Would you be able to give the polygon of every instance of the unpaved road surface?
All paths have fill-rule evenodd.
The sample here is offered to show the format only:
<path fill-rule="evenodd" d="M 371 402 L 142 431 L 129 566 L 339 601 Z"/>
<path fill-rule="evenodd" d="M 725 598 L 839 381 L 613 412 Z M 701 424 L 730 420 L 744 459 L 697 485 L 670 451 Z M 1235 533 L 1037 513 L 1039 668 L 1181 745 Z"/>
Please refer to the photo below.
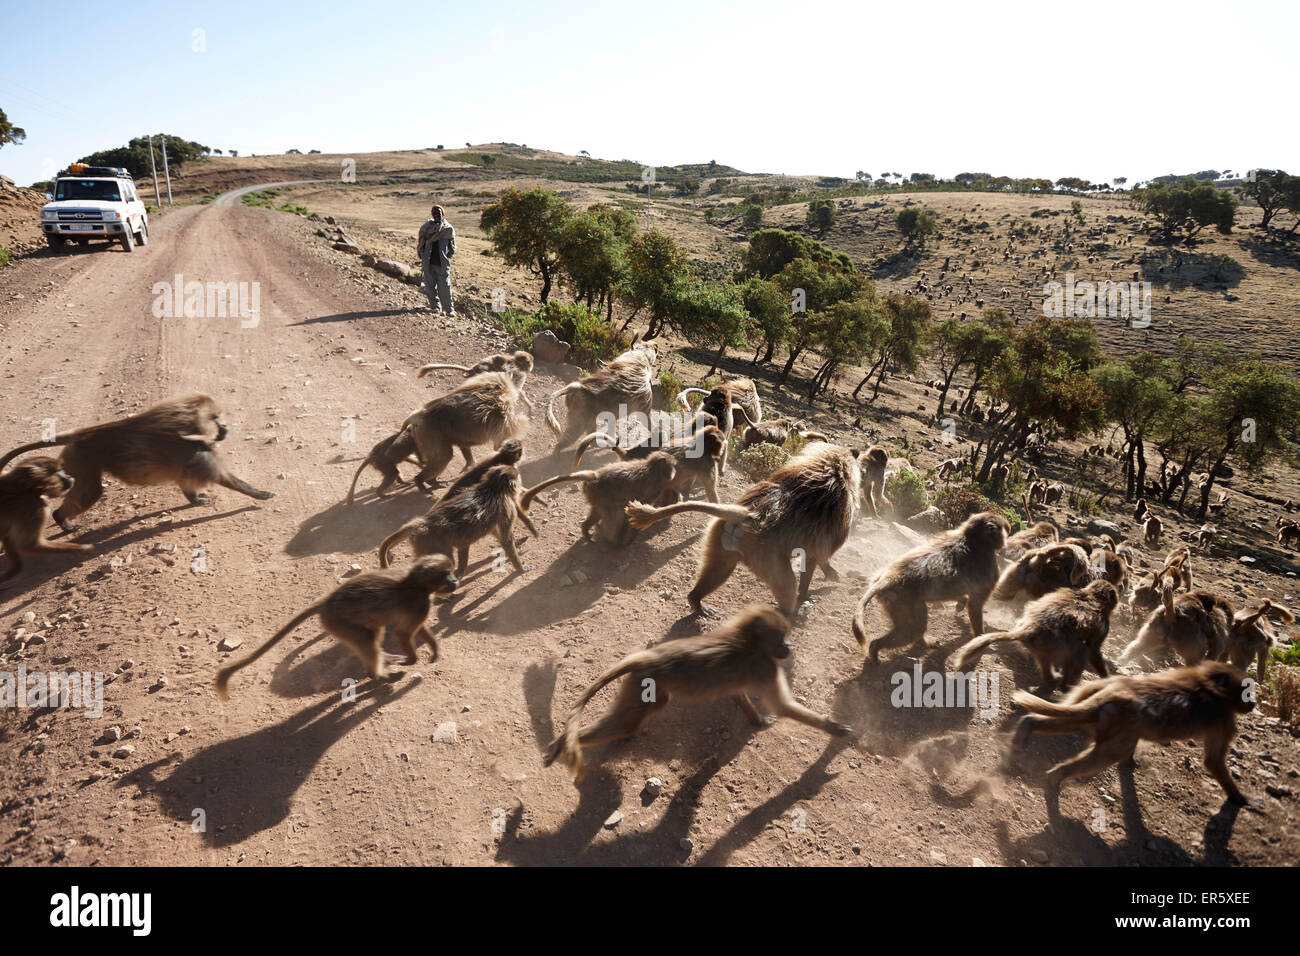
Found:
<path fill-rule="evenodd" d="M 278 497 L 262 503 L 219 489 L 213 505 L 189 507 L 176 488 L 109 485 L 102 501 L 79 520 L 93 555 L 36 556 L 0 594 L 1 670 L 104 672 L 104 714 L 91 720 L 71 708 L 0 712 L 0 864 L 765 864 L 1046 865 L 1155 863 L 1290 864 L 1297 860 L 1296 796 L 1300 741 L 1260 712 L 1245 718 L 1230 764 L 1259 807 L 1236 810 L 1200 766 L 1199 749 L 1184 743 L 1141 749 L 1135 773 L 1110 772 L 1066 790 L 1051 828 L 1040 789 L 1043 769 L 1082 746 L 1078 738 L 1043 739 L 1015 766 L 1002 764 L 1012 685 L 1033 683 L 1032 663 L 1013 652 L 987 658 L 1003 687 L 997 710 L 891 707 L 892 675 L 912 672 L 914 660 L 899 652 L 879 667 L 864 666 L 848 624 L 865 576 L 907 544 L 883 522 L 862 521 L 836 563 L 845 576 L 837 585 L 815 580 L 816 598 L 793 642 L 792 686 L 799 699 L 862 730 L 847 744 L 786 720 L 756 734 L 733 703 L 675 705 L 632 740 L 590 751 L 588 778 L 576 789 L 560 767 L 542 768 L 539 754 L 583 686 L 628 652 L 699 628 L 685 613 L 704 518 L 684 516 L 616 553 L 579 541 L 582 497 L 567 485 L 534 510 L 541 536 L 522 545 L 526 574 L 494 572 L 486 543 L 475 548 L 460 599 L 436 618 L 442 659 L 422 662 L 395 684 L 374 688 L 351 655 L 309 622 L 233 680 L 231 701 L 220 704 L 211 686 L 217 668 L 265 640 L 294 614 L 360 568 L 375 568 L 378 542 L 429 502 L 414 490 L 376 501 L 369 471 L 356 508 L 341 505 L 360 456 L 420 404 L 457 382 L 453 372 L 416 380 L 420 362 L 473 360 L 508 343 L 480 321 L 434 321 L 417 293 L 313 244 L 308 222 L 267 210 L 220 204 L 175 209 L 156 219 L 148 247 L 34 254 L 0 271 L 0 446 L 35 441 L 46 418 L 63 430 L 131 413 L 161 398 L 198 390 L 216 396 L 232 429 L 221 451 L 235 473 Z M 255 325 L 235 317 L 155 317 L 155 283 L 175 283 L 259 282 L 261 312 Z M 925 669 L 933 671 L 968 634 L 950 608 L 935 608 Z M 528 483 L 562 470 L 539 409 L 526 442 Z M 743 568 L 715 601 L 727 613 L 768 595 Z M 561 384 L 540 368 L 525 388 L 537 400 Z M 736 496 L 745 480 L 732 470 L 723 481 L 724 499 Z M 652 776 L 664 784 L 658 797 L 643 790 Z"/>

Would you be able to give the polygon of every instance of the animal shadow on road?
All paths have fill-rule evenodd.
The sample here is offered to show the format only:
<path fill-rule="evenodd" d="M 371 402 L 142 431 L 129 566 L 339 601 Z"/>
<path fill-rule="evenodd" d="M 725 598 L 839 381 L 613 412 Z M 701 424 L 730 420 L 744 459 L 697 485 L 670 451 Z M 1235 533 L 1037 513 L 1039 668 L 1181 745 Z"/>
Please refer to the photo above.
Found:
<path fill-rule="evenodd" d="M 429 497 L 418 492 L 398 494 L 383 499 L 373 498 L 348 507 L 343 500 L 303 520 L 297 531 L 285 546 L 285 553 L 294 557 L 337 552 L 350 553 L 376 551 L 384 539 L 407 521 L 428 511 L 434 502 Z"/>

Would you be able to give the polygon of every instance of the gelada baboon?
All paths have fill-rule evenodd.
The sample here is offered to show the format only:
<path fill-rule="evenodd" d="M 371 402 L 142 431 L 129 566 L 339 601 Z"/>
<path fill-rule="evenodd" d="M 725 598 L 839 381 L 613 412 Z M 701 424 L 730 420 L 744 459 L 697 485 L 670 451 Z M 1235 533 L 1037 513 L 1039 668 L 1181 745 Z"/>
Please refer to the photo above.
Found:
<path fill-rule="evenodd" d="M 1017 559 L 1030 551 L 1045 547 L 1059 542 L 1059 529 L 1049 521 L 1040 521 L 1009 536 L 1005 547 L 1002 552 L 1002 557 L 1008 559 Z"/>
<path fill-rule="evenodd" d="M 793 433 L 806 440 L 827 441 L 826 436 L 822 433 L 810 430 L 807 422 L 799 419 L 780 418 L 770 419 L 754 425 L 746 426 L 740 436 L 740 443 L 746 447 L 762 443 L 783 445 Z"/>
<path fill-rule="evenodd" d="M 1247 802 L 1228 771 L 1225 758 L 1235 731 L 1235 715 L 1253 710 L 1254 694 L 1249 679 L 1240 669 L 1221 662 L 1204 662 L 1196 666 L 1178 668 L 1143 676 L 1112 676 L 1087 683 L 1075 689 L 1063 703 L 1052 703 L 1020 690 L 1014 694 L 1014 701 L 1030 712 L 1018 725 L 1012 747 L 1020 750 L 1034 732 L 1057 734 L 1091 732 L 1094 738 L 1090 749 L 1048 770 L 1045 790 L 1054 805 L 1064 780 L 1093 775 L 1114 764 L 1131 760 L 1140 739 L 1163 743 L 1196 738 L 1204 742 L 1204 765 L 1235 804 Z"/>
<path fill-rule="evenodd" d="M 1143 527 L 1144 539 L 1147 544 L 1158 544 L 1163 528 L 1161 520 L 1157 516 L 1149 514 L 1143 522 Z"/>
<path fill-rule="evenodd" d="M 175 482 L 191 504 L 208 504 L 212 500 L 197 492 L 214 483 L 262 501 L 274 497 L 274 493 L 260 490 L 229 473 L 218 457 L 213 444 L 225 438 L 227 430 L 215 401 L 207 395 L 197 394 L 165 401 L 131 417 L 56 435 L 52 440 L 37 442 L 14 449 L 0 459 L 0 469 L 17 455 L 37 449 L 64 445 L 59 461 L 60 468 L 73 479 L 74 485 L 52 517 L 66 531 L 76 530 L 69 521 L 92 506 L 103 494 L 102 476 L 105 472 L 128 484 L 142 486 Z"/>
<path fill-rule="evenodd" d="M 378 554 L 381 567 L 389 568 L 391 548 L 408 540 L 417 557 L 439 554 L 457 556 L 457 574 L 464 574 L 468 564 L 469 548 L 488 534 L 495 533 L 503 552 L 518 572 L 529 569 L 519 559 L 513 538 L 514 521 L 521 513 L 519 501 L 520 481 L 518 471 L 510 465 L 495 465 L 487 470 L 480 481 L 435 504 L 427 514 L 410 520 L 382 542 Z M 527 526 L 536 533 L 530 521 L 525 520 Z"/>
<path fill-rule="evenodd" d="M 593 541 L 592 532 L 596 528 L 603 542 L 613 547 L 623 547 L 636 535 L 624 511 L 629 502 L 641 500 L 656 500 L 670 488 L 676 473 L 675 457 L 669 452 L 657 451 L 645 458 L 614 462 L 598 469 L 580 471 L 547 479 L 523 492 L 519 507 L 526 513 L 533 499 L 543 490 L 559 483 L 580 482 L 584 496 L 589 504 L 589 512 L 581 527 L 584 540 Z"/>
<path fill-rule="evenodd" d="M 881 445 L 871 445 L 859 459 L 862 473 L 863 499 L 872 518 L 879 517 L 879 505 L 890 505 L 884 493 L 885 471 L 888 461 L 888 453 Z"/>
<path fill-rule="evenodd" d="M 652 409 L 652 379 L 657 353 L 647 342 L 621 354 L 607 365 L 553 393 L 547 405 L 547 422 L 557 437 L 556 449 L 564 448 L 598 424 L 598 418 L 602 413 L 615 416 L 641 414 L 648 422 Z M 554 411 L 555 400 L 565 395 L 566 423 L 562 429 Z"/>
<path fill-rule="evenodd" d="M 370 676 L 377 679 L 397 680 L 403 674 L 387 670 L 387 654 L 381 651 L 385 628 L 391 628 L 405 654 L 402 663 L 408 666 L 417 663 L 416 639 L 424 640 L 432 649 L 432 662 L 438 659 L 438 647 L 435 639 L 424 623 L 430 612 L 430 595 L 445 597 L 454 592 L 459 582 L 448 557 L 440 555 L 418 559 L 409 568 L 365 572 L 345 582 L 325 597 L 303 610 L 257 650 L 220 670 L 215 681 L 220 700 L 229 700 L 229 680 L 234 673 L 256 660 L 308 618 L 319 613 L 323 628 L 349 647 L 362 662 Z"/>
<path fill-rule="evenodd" d="M 746 490 L 734 504 L 687 502 L 656 508 L 634 501 L 625 510 L 633 527 L 641 529 L 678 514 L 696 512 L 714 516 L 707 530 L 697 578 L 687 600 L 698 615 L 715 616 L 717 612 L 702 601 L 724 584 L 741 561 L 770 589 L 778 604 L 791 618 L 808 593 L 814 569 L 820 567 L 829 581 L 840 577 L 829 562 L 846 540 L 861 499 L 861 479 L 856 451 L 824 443 L 814 443 L 771 476 Z M 796 580 L 795 565 L 801 576 Z"/>
<path fill-rule="evenodd" d="M 764 420 L 761 403 L 755 383 L 747 377 L 720 384 L 709 390 L 698 388 L 683 389 L 678 395 L 678 403 L 684 411 L 690 411 L 689 396 L 697 393 L 705 396 L 700 405 L 700 410 L 714 415 L 718 420 L 719 425 L 729 437 L 733 427 L 756 426 Z M 724 408 L 730 412 L 729 416 L 723 414 Z"/>
<path fill-rule="evenodd" d="M 468 367 L 455 364 L 428 364 L 421 366 L 417 372 L 417 378 L 421 378 L 435 370 L 452 370 L 464 373 L 466 379 L 487 372 L 505 372 L 515 369 L 526 375 L 532 372 L 534 367 L 534 360 L 531 354 L 523 350 L 512 353 L 498 353 L 484 358 L 474 365 Z M 524 384 L 521 379 L 518 385 Z"/>
<path fill-rule="evenodd" d="M 518 439 L 512 438 L 504 441 L 493 455 L 468 469 L 447 487 L 438 501 L 445 501 L 467 488 L 477 485 L 491 468 L 498 465 L 518 466 L 523 457 L 523 445 Z M 529 528 L 536 536 L 536 532 L 531 523 L 526 521 Z"/>
<path fill-rule="evenodd" d="M 1175 596 L 1171 582 L 1165 579 L 1161 593 L 1161 606 L 1151 611 L 1135 638 L 1125 649 L 1119 659 L 1120 665 L 1165 647 L 1174 649 L 1188 666 L 1206 659 L 1218 659 L 1223 653 L 1232 612 L 1225 602 L 1208 593 L 1195 591 Z"/>
<path fill-rule="evenodd" d="M 858 603 L 852 626 L 854 635 L 860 646 L 867 647 L 872 663 L 878 663 L 881 649 L 916 645 L 926 641 L 927 602 L 965 599 L 972 635 L 983 633 L 983 607 L 998 580 L 997 554 L 1005 545 L 1009 524 L 1005 516 L 994 512 L 983 512 L 971 516 L 959 527 L 936 536 L 931 543 L 905 554 L 877 574 Z M 867 644 L 864 618 L 867 604 L 874 599 L 879 600 L 892 624 L 886 633 Z"/>
<path fill-rule="evenodd" d="M 1034 692 L 1042 697 L 1058 688 L 1068 688 L 1079 682 L 1086 665 L 1103 677 L 1109 674 L 1101 649 L 1109 632 L 1111 614 L 1118 603 L 1118 592 L 1108 581 L 1098 580 L 1090 583 L 1081 590 L 1065 589 L 1054 591 L 1028 604 L 1011 631 L 985 634 L 975 638 L 961 648 L 956 663 L 958 671 L 967 671 L 986 650 L 1000 643 L 1015 641 L 1034 656 L 1040 669 L 1042 686 Z"/>
<path fill-rule="evenodd" d="M 1031 599 L 1036 599 L 1060 588 L 1082 587 L 1089 582 L 1089 558 L 1080 546 L 1068 543 L 1050 545 L 1027 552 L 1004 571 L 998 580 L 991 595 L 994 600 L 1010 601 L 1023 591 Z"/>
<path fill-rule="evenodd" d="M 1275 540 L 1285 547 L 1293 548 L 1300 545 L 1300 526 L 1293 523 L 1280 525 L 1277 531 Z"/>
<path fill-rule="evenodd" d="M 459 448 L 468 466 L 474 465 L 472 447 L 488 443 L 498 448 L 506 439 L 520 437 L 528 428 L 527 404 L 518 385 L 522 375 L 517 372 L 486 372 L 468 379 L 451 392 L 433 400 L 407 418 L 403 426 L 412 432 L 419 455 L 426 464 L 414 480 L 422 489 L 427 481 L 438 484 L 436 480 L 452 458 L 454 448 Z"/>
<path fill-rule="evenodd" d="M 413 435 L 409 430 L 404 429 L 383 439 L 374 445 L 355 473 L 346 500 L 347 506 L 353 506 L 356 483 L 367 466 L 372 467 L 379 471 L 383 477 L 381 484 L 376 490 L 376 495 L 381 497 L 394 485 L 404 485 L 408 483 L 401 477 L 397 466 L 399 462 L 409 461 L 418 465 L 424 465 L 419 459 Z"/>
<path fill-rule="evenodd" d="M 0 578 L 0 583 L 18 574 L 22 566 L 21 557 L 22 552 L 33 553 L 87 552 L 93 551 L 92 546 L 67 542 L 52 542 L 45 539 L 44 530 L 50 519 L 50 508 L 46 499 L 64 496 L 74 485 L 73 479 L 59 469 L 59 463 L 51 457 L 39 456 L 21 462 L 0 476 L 0 544 L 9 560 L 9 568 Z"/>
<path fill-rule="evenodd" d="M 1276 643 L 1276 636 L 1268 617 L 1271 613 L 1287 623 L 1294 623 L 1295 617 L 1287 608 L 1265 599 L 1259 607 L 1251 611 L 1241 610 L 1232 615 L 1226 646 L 1221 658 L 1243 670 L 1248 667 L 1252 657 L 1256 659 L 1256 679 L 1262 681 L 1266 678 L 1269 652 Z"/>
<path fill-rule="evenodd" d="M 569 768 L 576 781 L 586 772 L 582 748 L 631 735 L 650 717 L 663 709 L 674 697 L 692 701 L 732 697 L 757 727 L 768 722 L 747 695 L 754 694 L 775 717 L 789 717 L 839 737 L 853 734 L 852 728 L 815 713 L 794 701 L 779 662 L 791 655 L 786 639 L 790 624 L 777 609 L 755 603 L 706 635 L 671 640 L 631 655 L 604 673 L 585 690 L 569 714 L 564 731 L 547 747 L 543 762 L 548 767 L 558 759 Z M 581 728 L 583 709 L 602 688 L 621 677 L 627 677 L 607 714 L 595 723 Z"/>
<path fill-rule="evenodd" d="M 574 467 L 578 468 L 583 452 L 593 444 L 601 442 L 601 446 L 613 450 L 622 461 L 645 459 L 659 450 L 672 455 L 675 463 L 675 475 L 659 497 L 652 502 L 657 505 L 671 504 L 684 498 L 697 482 L 701 485 L 708 501 L 718 502 L 716 486 L 720 460 L 727 441 L 720 428 L 710 425 L 698 430 L 691 437 L 683 437 L 660 446 L 644 442 L 630 448 L 623 448 L 612 442 L 606 432 L 592 432 L 580 441 L 574 459 Z"/>

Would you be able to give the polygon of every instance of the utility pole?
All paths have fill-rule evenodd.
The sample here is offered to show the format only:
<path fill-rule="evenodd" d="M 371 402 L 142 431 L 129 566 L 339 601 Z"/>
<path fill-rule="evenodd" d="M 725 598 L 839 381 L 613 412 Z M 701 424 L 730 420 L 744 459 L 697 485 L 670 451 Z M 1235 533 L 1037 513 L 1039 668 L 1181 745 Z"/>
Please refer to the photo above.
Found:
<path fill-rule="evenodd" d="M 152 138 L 151 134 L 148 138 L 150 152 L 151 170 L 153 181 L 155 187 L 156 205 L 160 208 L 161 202 L 155 162 L 153 150 Z"/>
<path fill-rule="evenodd" d="M 168 166 L 165 147 L 165 135 L 160 137 L 162 154 L 167 191 L 168 191 L 168 204 L 172 206 L 173 202 L 170 185 L 170 180 L 168 170 Z"/>

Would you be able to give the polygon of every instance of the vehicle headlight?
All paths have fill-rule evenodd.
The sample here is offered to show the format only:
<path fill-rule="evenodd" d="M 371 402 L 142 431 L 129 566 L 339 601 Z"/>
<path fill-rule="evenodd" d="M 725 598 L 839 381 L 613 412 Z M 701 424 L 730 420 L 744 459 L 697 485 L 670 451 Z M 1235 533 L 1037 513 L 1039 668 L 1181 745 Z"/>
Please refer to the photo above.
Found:
<path fill-rule="evenodd" d="M 105 211 L 103 214 L 103 218 L 106 220 L 118 220 L 122 217 L 118 212 L 114 211 Z"/>
<path fill-rule="evenodd" d="M 48 219 L 52 220 L 57 218 L 57 211 L 50 209 L 43 209 L 41 213 L 41 219 Z"/>

